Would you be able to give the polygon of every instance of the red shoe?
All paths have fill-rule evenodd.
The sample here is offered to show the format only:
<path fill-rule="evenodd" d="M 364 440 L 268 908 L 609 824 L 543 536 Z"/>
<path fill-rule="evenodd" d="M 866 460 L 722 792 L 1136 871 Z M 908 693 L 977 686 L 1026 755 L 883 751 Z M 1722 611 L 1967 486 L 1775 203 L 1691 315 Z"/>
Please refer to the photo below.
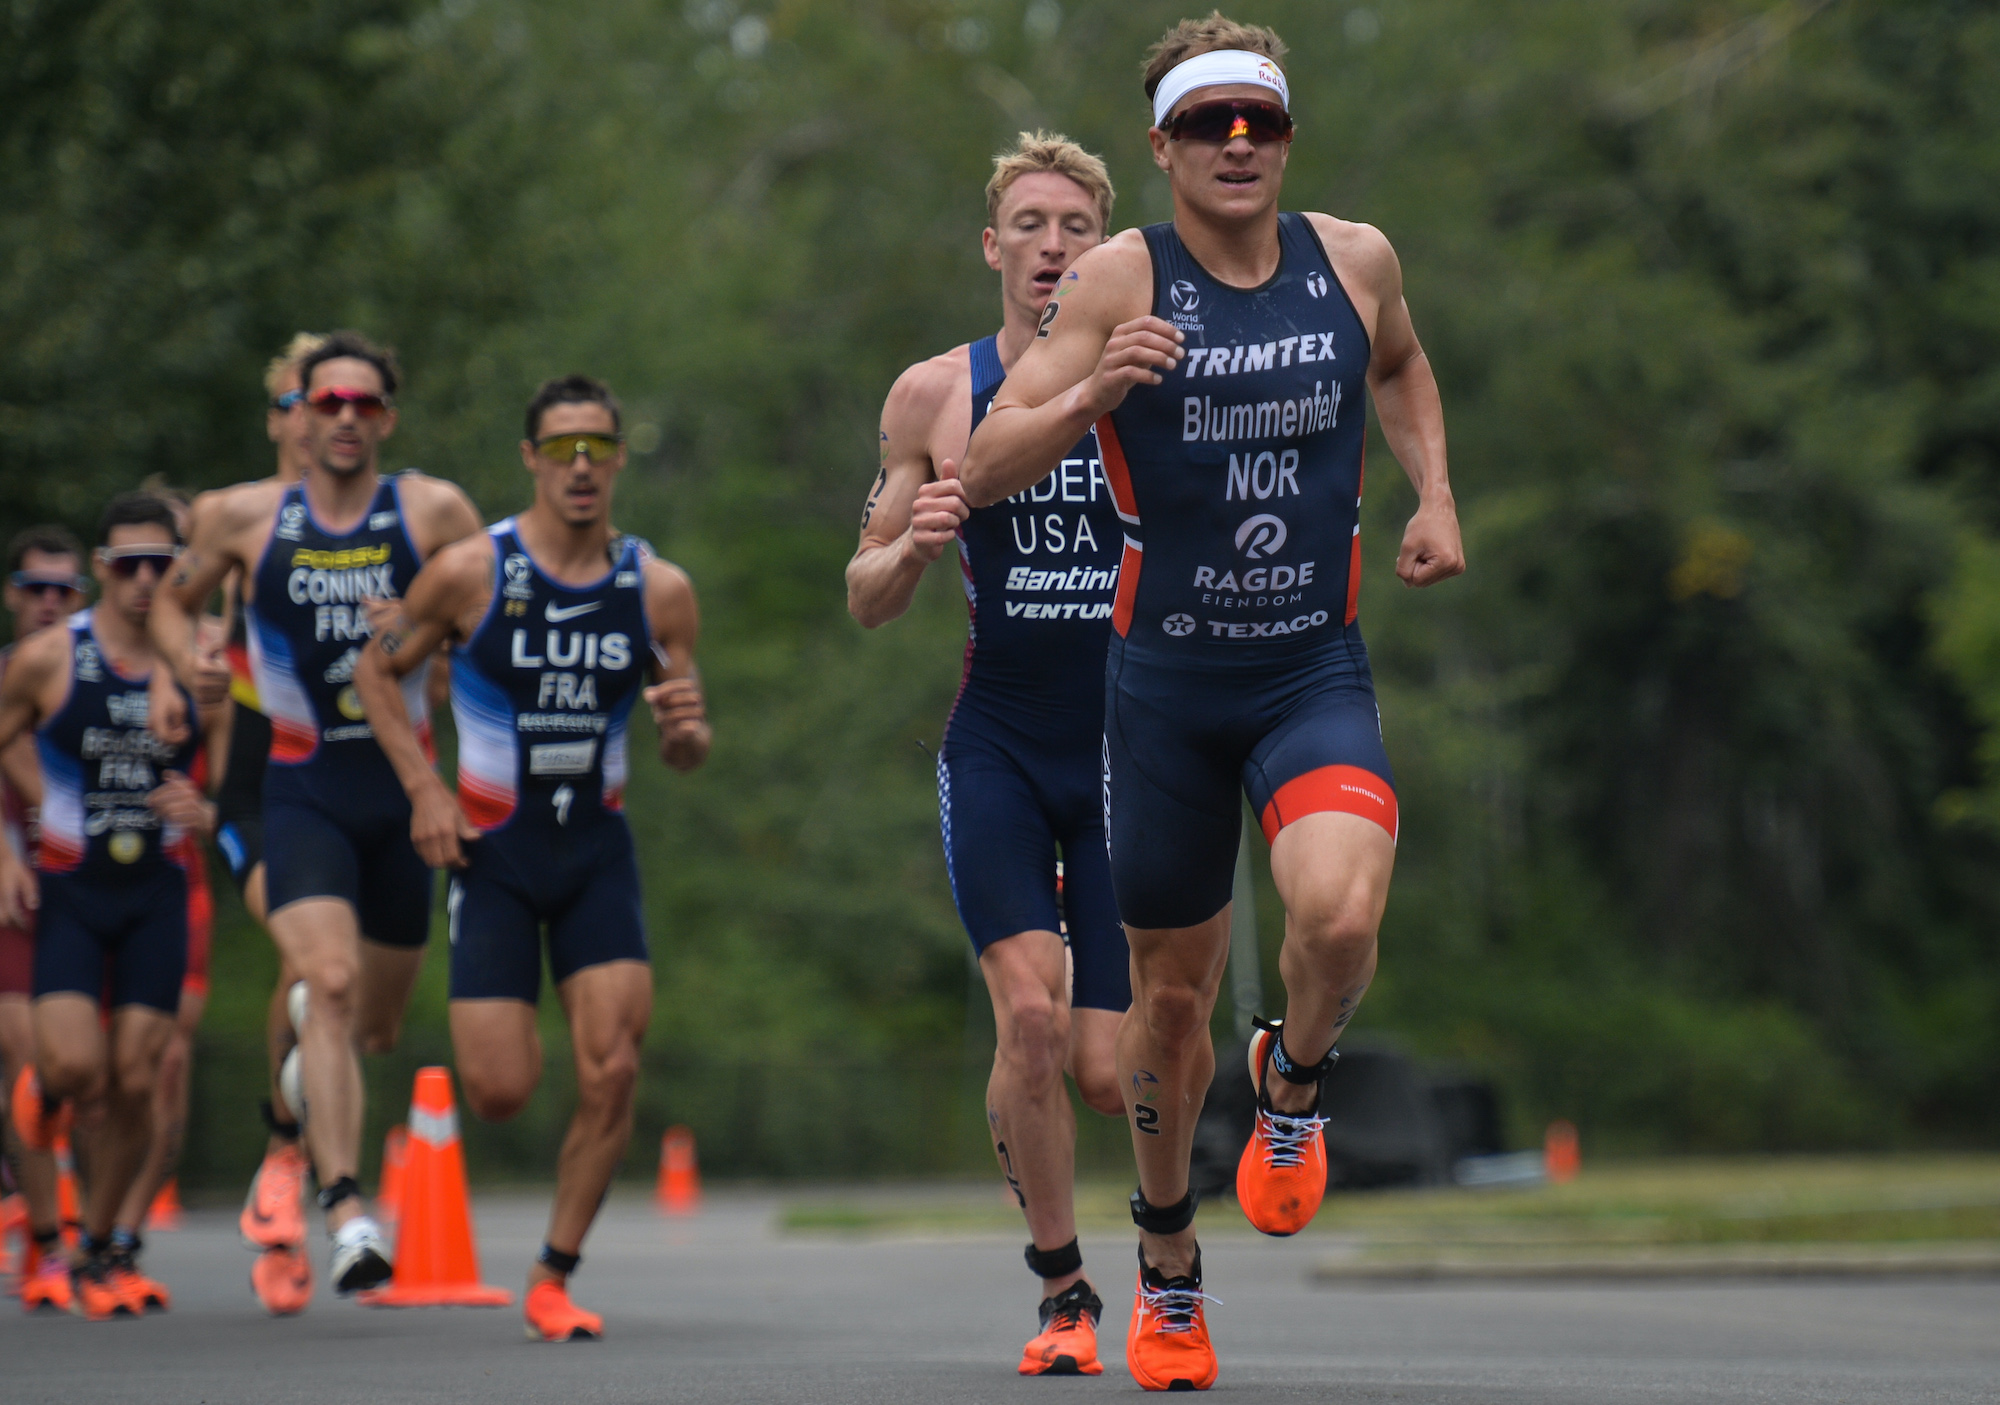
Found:
<path fill-rule="evenodd" d="M 1205 1321 L 1201 1276 L 1198 1248 L 1192 1274 L 1168 1278 L 1146 1264 L 1141 1247 L 1139 1276 L 1127 1344 L 1127 1365 L 1136 1382 L 1146 1391 L 1205 1390 L 1215 1382 L 1219 1368 Z"/>
<path fill-rule="evenodd" d="M 1041 1332 L 1026 1345 L 1018 1370 L 1021 1375 L 1100 1375 L 1104 1369 L 1097 1355 L 1096 1327 L 1101 1317 L 1102 1303 L 1086 1281 L 1080 1280 L 1062 1293 L 1043 1299 L 1039 1308 Z"/>
<path fill-rule="evenodd" d="M 11 1110 L 16 1129 L 25 1144 L 35 1150 L 51 1150 L 60 1138 L 67 1136 L 71 1121 L 71 1110 L 67 1102 L 51 1104 L 44 1098 L 36 1071 L 31 1064 L 22 1068 L 12 1091 Z"/>
<path fill-rule="evenodd" d="M 1323 1200 L 1328 1175 L 1323 1129 L 1327 1119 L 1318 1112 L 1317 1094 L 1313 1113 L 1294 1115 L 1274 1111 L 1264 1087 L 1271 1052 L 1280 1036 L 1280 1024 L 1260 1024 L 1249 1045 L 1250 1074 L 1257 1091 L 1257 1110 L 1253 1132 L 1240 1157 L 1236 1178 L 1237 1199 L 1250 1223 L 1264 1233 L 1280 1237 L 1295 1234 L 1310 1222 Z"/>
<path fill-rule="evenodd" d="M 70 1304 L 71 1312 L 92 1321 L 107 1320 L 116 1315 L 137 1316 L 143 1309 L 135 1308 L 112 1281 L 109 1265 L 100 1257 L 71 1270 L 72 1297 Z"/>
<path fill-rule="evenodd" d="M 564 1281 L 549 1279 L 537 1283 L 527 1294 L 524 1309 L 527 1336 L 532 1340 L 551 1342 L 601 1339 L 603 1332 L 602 1317 L 577 1308 L 569 1301 Z"/>
<path fill-rule="evenodd" d="M 22 1281 L 20 1294 L 24 1311 L 31 1313 L 45 1308 L 65 1313 L 70 1310 L 73 1295 L 70 1266 L 60 1252 L 41 1256 Z"/>
<path fill-rule="evenodd" d="M 135 1260 L 128 1254 L 113 1253 L 107 1260 L 104 1278 L 134 1316 L 142 1316 L 148 1311 L 167 1311 L 171 1305 L 171 1294 L 164 1285 L 146 1277 L 137 1270 Z"/>
<path fill-rule="evenodd" d="M 265 1310 L 273 1317 L 295 1315 L 305 1310 L 313 1294 L 313 1279 L 310 1255 L 302 1246 L 288 1245 L 267 1249 L 261 1252 L 253 1265 L 251 1279 L 253 1290 Z"/>
<path fill-rule="evenodd" d="M 239 1219 L 239 1232 L 246 1246 L 258 1251 L 305 1244 L 307 1236 L 302 1208 L 303 1188 L 308 1169 L 305 1153 L 295 1142 L 268 1153 L 256 1172 Z"/>

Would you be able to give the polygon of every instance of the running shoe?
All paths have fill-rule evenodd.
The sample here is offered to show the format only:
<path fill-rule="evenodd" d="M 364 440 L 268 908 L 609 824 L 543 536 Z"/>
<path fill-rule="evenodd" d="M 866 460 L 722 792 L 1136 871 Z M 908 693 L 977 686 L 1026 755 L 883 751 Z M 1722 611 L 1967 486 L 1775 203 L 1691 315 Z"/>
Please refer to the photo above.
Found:
<path fill-rule="evenodd" d="M 251 1280 L 254 1293 L 265 1310 L 274 1317 L 296 1315 L 306 1308 L 314 1290 L 310 1255 L 301 1244 L 268 1248 L 259 1254 L 252 1267 Z"/>
<path fill-rule="evenodd" d="M 1327 1119 L 1319 1113 L 1317 1093 L 1312 1113 L 1293 1115 L 1273 1110 L 1265 1086 L 1270 1054 L 1279 1036 L 1280 1022 L 1258 1028 L 1249 1045 L 1249 1069 L 1258 1096 L 1254 1130 L 1240 1157 L 1236 1178 L 1236 1194 L 1247 1220 L 1260 1231 L 1273 1236 L 1289 1236 L 1304 1228 L 1313 1218 L 1325 1195 L 1327 1164 L 1323 1130 Z"/>
<path fill-rule="evenodd" d="M 42 1254 L 23 1279 L 20 1292 L 24 1311 L 31 1313 L 44 1308 L 64 1312 L 70 1311 L 73 1295 L 70 1266 L 61 1253 Z"/>
<path fill-rule="evenodd" d="M 256 1172 L 239 1219 L 239 1231 L 245 1246 L 258 1251 L 303 1244 L 307 1238 L 302 1206 L 303 1188 L 308 1169 L 305 1154 L 297 1143 L 288 1143 L 268 1153 Z"/>
<path fill-rule="evenodd" d="M 1198 1248 L 1191 1274 L 1168 1278 L 1145 1263 L 1143 1246 L 1139 1255 L 1140 1268 L 1127 1344 L 1127 1367 L 1142 1389 L 1161 1391 L 1209 1389 L 1218 1376 L 1218 1365 L 1205 1321 L 1203 1303 L 1210 1300 L 1201 1290 L 1201 1268 Z"/>
<path fill-rule="evenodd" d="M 530 1289 L 526 1297 L 524 1311 L 527 1335 L 530 1340 L 553 1342 L 601 1339 L 603 1332 L 602 1317 L 576 1307 L 569 1299 L 565 1282 L 546 1278 Z"/>
<path fill-rule="evenodd" d="M 35 1150 L 50 1150 L 69 1130 L 72 1111 L 66 1102 L 52 1102 L 44 1096 L 36 1071 L 32 1065 L 25 1065 L 20 1071 L 12 1091 L 11 1109 L 16 1129 L 26 1145 Z"/>
<path fill-rule="evenodd" d="M 360 1215 L 341 1226 L 334 1234 L 334 1249 L 329 1266 L 329 1277 L 337 1294 L 344 1296 L 381 1285 L 393 1276 L 393 1267 L 378 1225 L 366 1215 Z"/>
<path fill-rule="evenodd" d="M 1042 1300 L 1039 1307 L 1041 1332 L 1026 1345 L 1018 1370 L 1021 1375 L 1100 1375 L 1104 1369 L 1097 1355 L 1096 1329 L 1102 1313 L 1102 1303 L 1087 1281 L 1079 1280 L 1061 1293 Z"/>
<path fill-rule="evenodd" d="M 70 1304 L 71 1312 L 92 1321 L 106 1320 L 117 1315 L 137 1316 L 144 1309 L 133 1306 L 126 1296 L 112 1280 L 110 1267 L 104 1256 L 98 1255 L 71 1270 L 72 1297 Z"/>
<path fill-rule="evenodd" d="M 171 1293 L 164 1285 L 143 1275 L 138 1271 L 135 1259 L 128 1253 L 122 1253 L 114 1249 L 105 1259 L 104 1279 L 124 1302 L 133 1315 L 143 1315 L 148 1311 L 167 1311 L 171 1305 Z"/>

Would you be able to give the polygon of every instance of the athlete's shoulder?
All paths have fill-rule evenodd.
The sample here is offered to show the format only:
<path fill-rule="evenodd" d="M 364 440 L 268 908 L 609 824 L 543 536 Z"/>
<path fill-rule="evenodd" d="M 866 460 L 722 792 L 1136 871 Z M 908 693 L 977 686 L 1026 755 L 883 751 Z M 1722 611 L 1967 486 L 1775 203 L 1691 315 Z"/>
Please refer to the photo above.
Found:
<path fill-rule="evenodd" d="M 4 675 L 17 687 L 30 687 L 66 666 L 73 646 L 73 633 L 70 620 L 61 620 L 44 627 L 9 647 Z"/>
<path fill-rule="evenodd" d="M 447 479 L 412 470 L 397 474 L 393 480 L 404 517 L 421 552 L 433 554 L 447 544 L 459 541 L 469 536 L 484 536 L 476 509 L 469 495 L 458 485 Z"/>
<path fill-rule="evenodd" d="M 205 530 L 229 532 L 260 524 L 275 513 L 286 492 L 287 486 L 273 477 L 210 490 L 197 494 L 190 506 L 190 538 Z"/>
<path fill-rule="evenodd" d="M 490 582 L 496 550 L 493 537 L 489 531 L 480 531 L 447 544 L 436 551 L 420 571 L 418 579 L 433 582 L 432 588 L 454 592 L 460 589 L 483 587 Z"/>
<path fill-rule="evenodd" d="M 1380 229 L 1367 223 L 1343 220 L 1323 213 L 1307 212 L 1304 216 L 1326 253 L 1345 277 L 1357 277 L 1372 291 L 1385 298 L 1400 292 L 1401 280 L 1400 265 L 1392 245 Z"/>
<path fill-rule="evenodd" d="M 884 420 L 920 419 L 927 423 L 956 397 L 970 396 L 971 390 L 970 343 L 967 343 L 911 365 L 900 374 L 891 389 L 884 407 Z"/>

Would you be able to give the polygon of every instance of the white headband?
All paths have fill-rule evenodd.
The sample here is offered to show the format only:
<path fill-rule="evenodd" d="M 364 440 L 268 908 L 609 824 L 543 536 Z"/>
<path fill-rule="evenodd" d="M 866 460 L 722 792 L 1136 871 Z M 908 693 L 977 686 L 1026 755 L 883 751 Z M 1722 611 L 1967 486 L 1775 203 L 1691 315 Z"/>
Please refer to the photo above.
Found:
<path fill-rule="evenodd" d="M 1288 109 L 1288 90 L 1284 76 L 1276 64 L 1263 55 L 1241 50 L 1214 50 L 1198 55 L 1179 64 L 1163 76 L 1154 94 L 1155 126 L 1163 126 L 1176 104 L 1191 91 L 1202 87 L 1238 84 L 1262 86 L 1275 92 L 1280 105 Z"/>

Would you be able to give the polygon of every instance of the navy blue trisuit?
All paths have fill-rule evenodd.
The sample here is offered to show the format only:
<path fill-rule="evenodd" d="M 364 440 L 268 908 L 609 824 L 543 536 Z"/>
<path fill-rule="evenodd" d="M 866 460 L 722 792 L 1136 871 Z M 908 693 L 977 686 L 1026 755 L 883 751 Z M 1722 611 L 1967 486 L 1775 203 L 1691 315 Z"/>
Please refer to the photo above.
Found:
<path fill-rule="evenodd" d="M 188 865 L 201 861 L 192 836 L 163 822 L 146 800 L 168 769 L 188 773 L 198 749 L 193 738 L 177 745 L 163 742 L 147 729 L 148 677 L 118 674 L 93 630 L 93 611 L 85 610 L 67 622 L 71 654 L 71 689 L 62 707 L 39 728 L 35 738 L 44 787 L 37 869 L 41 896 L 35 931 L 33 994 L 78 993 L 116 1008 L 139 1005 L 171 1015 L 178 1011 L 188 959 Z M 188 717 L 195 717 L 193 699 L 181 690 Z"/>
<path fill-rule="evenodd" d="M 419 947 L 427 940 L 434 881 L 410 840 L 410 802 L 373 732 L 352 682 L 356 658 L 372 634 L 362 600 L 401 597 L 423 562 L 405 524 L 396 480 L 383 479 L 362 519 L 348 532 L 331 532 L 316 520 L 301 484 L 286 489 L 264 554 L 253 572 L 255 588 L 247 609 L 250 662 L 259 701 L 271 725 L 271 747 L 263 785 L 263 835 L 269 912 L 309 898 L 335 898 L 354 907 L 362 935 L 378 944 Z M 430 734 L 425 695 L 428 661 L 403 680 L 404 702 L 420 740 L 428 747 Z"/>
<path fill-rule="evenodd" d="M 583 968 L 619 960 L 648 961 L 634 843 L 621 806 L 627 773 L 627 722 L 653 657 L 644 597 L 645 545 L 634 537 L 616 541 L 604 577 L 586 586 L 567 586 L 541 572 L 509 518 L 489 528 L 496 558 L 493 597 L 477 629 L 452 655 L 452 702 L 459 743 L 457 784 L 461 808 L 482 836 L 463 845 L 468 866 L 453 875 L 447 899 L 451 952 L 450 998 L 539 1001 L 544 926 L 549 968 L 556 985 Z"/>
<path fill-rule="evenodd" d="M 1041 482 L 1001 502 L 973 510 L 958 530 L 959 561 L 970 618 L 962 682 L 939 751 L 937 775 L 944 846 L 954 899 L 975 950 L 1027 930 L 1068 931 L 1073 1006 L 1122 1011 L 1130 1005 L 1128 950 L 1112 891 L 1104 838 L 1100 772 L 1103 718 L 1101 677 L 1119 568 L 1119 528 L 1094 431 L 1078 442 Z M 971 344 L 972 425 L 976 430 L 1005 376 L 993 335 Z M 1061 893 L 1055 885 L 1058 854 L 1063 866 Z"/>
<path fill-rule="evenodd" d="M 1368 335 L 1314 229 L 1302 214 L 1280 215 L 1281 258 L 1273 277 L 1256 289 L 1231 288 L 1203 270 L 1168 223 L 1144 229 L 1154 272 L 1153 312 L 1183 332 L 1186 358 L 1157 385 L 1138 385 L 1096 428 L 1125 536 L 1105 679 L 1104 792 L 1112 870 L 1120 911 L 1135 928 L 1185 928 L 1213 918 L 1230 900 L 1245 792 L 1268 839 L 1305 814 L 1338 810 L 1366 817 L 1397 835 L 1397 804 L 1366 651 L 1357 623 Z"/>

